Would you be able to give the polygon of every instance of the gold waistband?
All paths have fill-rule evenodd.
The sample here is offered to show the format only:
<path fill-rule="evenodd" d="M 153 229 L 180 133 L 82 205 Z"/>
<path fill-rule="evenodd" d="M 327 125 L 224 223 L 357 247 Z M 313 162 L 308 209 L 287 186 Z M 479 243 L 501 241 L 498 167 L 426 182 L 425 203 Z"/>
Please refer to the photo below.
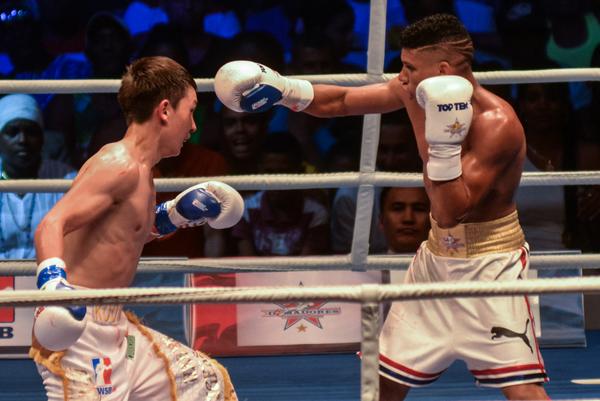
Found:
<path fill-rule="evenodd" d="M 433 254 L 440 256 L 463 258 L 472 258 L 492 253 L 508 252 L 519 249 L 525 242 L 524 235 L 519 222 L 517 212 L 514 212 L 504 217 L 492 221 L 460 224 L 451 228 L 440 228 L 435 220 L 430 215 L 431 227 L 426 245 Z"/>

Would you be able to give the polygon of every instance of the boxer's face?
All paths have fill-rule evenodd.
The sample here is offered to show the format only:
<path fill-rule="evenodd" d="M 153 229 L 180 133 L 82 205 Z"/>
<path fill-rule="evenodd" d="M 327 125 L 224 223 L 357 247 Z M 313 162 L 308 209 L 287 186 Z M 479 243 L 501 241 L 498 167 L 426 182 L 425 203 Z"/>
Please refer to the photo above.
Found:
<path fill-rule="evenodd" d="M 196 130 L 196 125 L 194 119 L 194 113 L 197 103 L 197 98 L 196 91 L 190 87 L 186 91 L 185 95 L 177 104 L 174 109 L 170 103 L 167 110 L 169 131 L 167 135 L 167 139 L 163 144 L 161 151 L 165 153 L 165 157 L 175 156 L 179 154 L 184 142 L 189 139 L 190 135 Z"/>
<path fill-rule="evenodd" d="M 435 52 L 416 49 L 403 49 L 401 55 L 403 67 L 399 75 L 400 80 L 410 94 L 411 99 L 415 99 L 416 88 L 421 81 L 430 77 L 440 75 L 440 62 Z"/>

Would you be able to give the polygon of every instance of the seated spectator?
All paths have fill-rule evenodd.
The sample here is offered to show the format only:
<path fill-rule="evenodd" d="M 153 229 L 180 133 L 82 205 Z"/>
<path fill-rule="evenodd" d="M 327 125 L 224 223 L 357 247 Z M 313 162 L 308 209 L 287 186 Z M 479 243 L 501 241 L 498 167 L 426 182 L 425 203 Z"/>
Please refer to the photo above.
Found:
<path fill-rule="evenodd" d="M 581 157 L 584 153 L 577 139 L 579 126 L 574 120 L 568 94 L 568 85 L 563 83 L 554 84 L 533 84 L 519 85 L 516 109 L 523 124 L 527 141 L 527 154 L 523 171 L 572 171 L 591 162 Z M 575 187 L 547 186 L 549 187 L 520 187 L 516 199 L 521 222 L 528 242 L 533 250 L 556 250 L 577 247 L 577 204 Z"/>
<path fill-rule="evenodd" d="M 380 208 L 379 223 L 381 227 L 388 245 L 388 253 L 412 253 L 416 252 L 422 242 L 427 239 L 430 226 L 429 214 L 430 212 L 430 203 L 427 194 L 423 188 L 411 188 L 387 187 L 382 189 L 380 197 Z"/>
<path fill-rule="evenodd" d="M 274 68 L 278 68 L 278 71 L 284 71 L 284 57 L 283 48 L 273 36 L 266 32 L 243 32 L 238 34 L 228 41 L 226 45 L 222 46 L 210 62 L 205 66 L 208 72 L 207 76 L 214 76 L 220 66 L 230 61 L 239 60 L 249 60 L 264 64 Z M 199 103 L 216 104 L 217 114 L 209 114 L 207 109 L 206 123 L 205 128 L 201 134 L 200 142 L 213 149 L 220 149 L 222 144 L 221 124 L 223 114 L 221 110 L 222 106 L 216 99 L 214 92 L 206 96 L 203 95 L 199 97 Z M 270 112 L 267 117 L 267 121 L 271 119 L 272 114 Z M 286 130 L 287 126 L 278 128 L 280 130 Z M 235 167 L 232 163 L 232 172 L 235 173 Z M 237 174 L 244 174 L 243 171 Z"/>
<path fill-rule="evenodd" d="M 382 115 L 378 150 L 376 164 L 377 171 L 400 172 L 422 172 L 422 167 L 412 129 L 406 110 L 400 110 L 395 112 Z M 331 227 L 332 249 L 335 253 L 346 253 L 350 251 L 352 242 L 356 209 L 357 188 L 341 188 L 336 193 L 332 206 Z M 375 188 L 375 196 L 372 214 L 372 220 L 370 238 L 370 252 L 375 253 L 384 253 L 387 249 L 386 241 L 380 227 L 376 224 L 379 214 L 379 196 L 381 188 Z"/>
<path fill-rule="evenodd" d="M 405 253 L 413 254 L 418 250 L 422 242 L 427 240 L 430 227 L 430 201 L 424 188 L 413 188 L 387 187 L 381 190 L 379 206 L 379 224 L 384 235 L 388 247 L 387 254 L 394 254 Z M 392 271 L 382 271 L 382 282 L 398 284 L 404 282 L 405 271 L 394 270 Z M 384 319 L 389 310 L 390 303 L 385 303 L 383 309 Z"/>
<path fill-rule="evenodd" d="M 41 110 L 33 97 L 21 94 L 13 94 L 0 98 L 0 179 L 74 178 L 75 173 L 71 167 L 59 162 L 42 158 L 43 134 L 43 122 Z M 33 243 L 33 236 L 37 226 L 44 216 L 64 194 L 58 193 L 10 193 L 2 192 L 0 196 L 0 254 L 3 259 L 14 259 L 35 258 L 35 251 Z"/>
<path fill-rule="evenodd" d="M 254 174 L 258 172 L 259 158 L 261 150 L 266 140 L 268 123 L 271 113 L 240 113 L 232 111 L 223 106 L 220 110 L 219 114 L 220 120 L 220 126 L 221 152 L 225 158 L 229 167 L 230 174 Z"/>
<path fill-rule="evenodd" d="M 328 224 L 328 212 L 322 205 L 314 201 L 302 190 L 265 190 L 245 198 L 245 210 L 242 220 L 233 229 L 233 237 L 237 240 L 239 255 L 281 256 L 322 254 L 327 252 L 329 243 Z M 290 133 L 279 133 L 272 136 L 262 147 L 259 172 L 263 174 L 290 174 L 302 172 L 303 168 L 298 143 Z"/>

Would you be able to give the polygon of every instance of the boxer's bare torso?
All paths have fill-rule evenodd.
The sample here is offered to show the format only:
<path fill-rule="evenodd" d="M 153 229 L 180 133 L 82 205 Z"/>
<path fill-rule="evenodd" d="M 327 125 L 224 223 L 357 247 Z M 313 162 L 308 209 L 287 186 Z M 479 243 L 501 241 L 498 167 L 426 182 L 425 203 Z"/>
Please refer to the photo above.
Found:
<path fill-rule="evenodd" d="M 109 288 L 129 286 L 133 279 L 144 244 L 153 238 L 151 231 L 155 218 L 156 195 L 153 182 L 152 169 L 161 158 L 178 155 L 184 142 L 196 128 L 193 119 L 193 112 L 197 102 L 195 90 L 190 88 L 175 109 L 169 108 L 169 125 L 161 124 L 158 118 L 152 119 L 148 123 L 130 125 L 123 139 L 105 146 L 84 164 L 70 189 L 47 215 L 38 227 L 35 238 L 38 262 L 59 255 L 66 263 L 66 269 L 71 284 L 91 288 Z"/>
<path fill-rule="evenodd" d="M 515 210 L 514 195 L 519 183 L 526 150 L 523 128 L 511 106 L 505 101 L 482 87 L 476 82 L 470 70 L 462 71 L 449 69 L 445 74 L 462 76 L 470 81 L 474 89 L 471 101 L 473 108 L 473 119 L 468 133 L 462 145 L 462 175 L 454 180 L 433 182 L 424 174 L 425 187 L 431 202 L 432 215 L 442 227 L 450 227 L 460 223 L 489 221 L 506 215 Z M 436 68 L 438 63 L 415 51 L 406 49 L 402 53 L 403 69 L 397 77 L 385 83 L 351 88 L 323 85 L 314 85 L 314 100 L 304 112 L 317 116 L 354 115 L 389 112 L 405 107 L 412 123 L 420 155 L 426 166 L 428 158 L 428 145 L 425 139 L 425 113 L 415 99 L 416 86 L 424 79 L 441 74 Z"/>
<path fill-rule="evenodd" d="M 96 287 L 98 282 L 103 287 L 121 287 L 130 285 L 137 268 L 137 264 L 144 245 L 147 241 L 154 220 L 155 194 L 151 171 L 152 167 L 134 157 L 127 143 L 116 143 L 106 147 L 87 162 L 74 183 L 74 187 L 87 180 L 105 180 L 110 174 L 123 181 L 117 185 L 110 206 L 101 214 L 94 221 L 65 236 L 65 244 L 64 259 L 67 265 L 70 282 L 87 287 Z"/>

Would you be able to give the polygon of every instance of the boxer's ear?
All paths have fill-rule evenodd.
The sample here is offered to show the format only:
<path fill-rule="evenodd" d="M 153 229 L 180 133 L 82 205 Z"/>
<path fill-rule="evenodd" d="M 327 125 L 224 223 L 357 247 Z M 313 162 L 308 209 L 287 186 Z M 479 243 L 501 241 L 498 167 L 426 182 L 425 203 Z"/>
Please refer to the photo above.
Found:
<path fill-rule="evenodd" d="M 170 103 L 168 99 L 165 99 L 161 100 L 157 107 L 155 111 L 158 115 L 159 119 L 162 123 L 166 123 L 168 120 L 168 116 L 169 112 L 168 111 Z"/>
<path fill-rule="evenodd" d="M 448 61 L 441 61 L 438 66 L 440 75 L 450 75 L 453 73 L 449 70 L 451 70 L 451 67 Z"/>

